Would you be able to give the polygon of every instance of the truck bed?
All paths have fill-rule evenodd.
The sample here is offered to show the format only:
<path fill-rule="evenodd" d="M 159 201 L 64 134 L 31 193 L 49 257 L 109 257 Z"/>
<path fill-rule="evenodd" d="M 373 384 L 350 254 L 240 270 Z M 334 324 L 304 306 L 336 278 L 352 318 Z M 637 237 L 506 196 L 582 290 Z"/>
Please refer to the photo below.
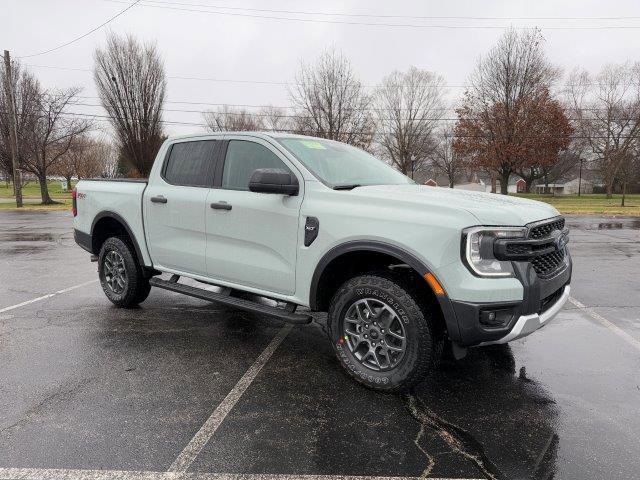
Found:
<path fill-rule="evenodd" d="M 101 219 L 107 216 L 116 217 L 128 227 L 137 240 L 145 264 L 150 266 L 151 262 L 148 254 L 144 232 L 142 212 L 142 198 L 147 185 L 147 179 L 137 179 L 120 178 L 116 179 L 96 179 L 82 180 L 76 185 L 77 199 L 77 216 L 75 220 L 75 228 L 84 233 L 91 235 L 94 227 Z"/>

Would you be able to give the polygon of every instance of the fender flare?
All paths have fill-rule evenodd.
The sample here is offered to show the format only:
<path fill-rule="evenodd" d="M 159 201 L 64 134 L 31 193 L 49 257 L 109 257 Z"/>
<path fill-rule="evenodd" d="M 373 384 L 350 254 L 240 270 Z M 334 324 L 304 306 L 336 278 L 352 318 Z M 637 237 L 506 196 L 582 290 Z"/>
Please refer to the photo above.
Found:
<path fill-rule="evenodd" d="M 92 240 L 94 237 L 94 230 L 96 225 L 101 219 L 106 218 L 110 218 L 116 221 L 122 225 L 130 238 L 134 247 L 137 256 L 141 266 L 144 267 L 144 257 L 141 250 L 137 240 L 132 230 L 124 218 L 117 213 L 112 211 L 106 211 L 106 210 L 98 213 L 94 218 L 91 227 L 91 234 Z M 99 252 L 92 251 L 93 254 L 98 254 Z"/>
<path fill-rule="evenodd" d="M 383 242 L 370 240 L 359 240 L 355 241 L 350 241 L 337 245 L 324 254 L 318 263 L 314 271 L 311 282 L 309 296 L 309 304 L 312 311 L 317 310 L 318 304 L 318 297 L 317 293 L 320 280 L 327 266 L 336 258 L 346 253 L 357 251 L 372 251 L 387 254 L 395 257 L 408 265 L 413 269 L 422 277 L 427 273 L 433 273 L 424 263 L 409 252 L 397 246 Z M 436 295 L 439 304 L 442 312 L 449 335 L 452 340 L 458 340 L 460 336 L 458 324 L 452 304 L 448 296 Z"/>

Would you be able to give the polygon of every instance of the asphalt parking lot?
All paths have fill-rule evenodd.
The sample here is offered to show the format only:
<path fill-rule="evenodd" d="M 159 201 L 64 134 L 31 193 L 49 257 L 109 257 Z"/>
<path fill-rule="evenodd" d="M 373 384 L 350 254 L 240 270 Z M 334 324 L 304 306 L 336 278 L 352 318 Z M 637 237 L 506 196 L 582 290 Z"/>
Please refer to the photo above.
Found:
<path fill-rule="evenodd" d="M 280 322 L 156 289 L 139 309 L 117 310 L 104 297 L 97 282 L 96 267 L 73 241 L 70 213 L 0 212 L 0 478 L 245 479 L 326 479 L 400 477 L 531 479 L 639 478 L 640 461 L 640 218 L 568 217 L 574 266 L 572 300 L 552 323 L 531 336 L 506 346 L 474 349 L 462 362 L 446 361 L 433 380 L 404 396 L 378 394 L 353 383 L 342 371 L 323 332 L 321 315 L 310 326 L 288 328 Z"/>

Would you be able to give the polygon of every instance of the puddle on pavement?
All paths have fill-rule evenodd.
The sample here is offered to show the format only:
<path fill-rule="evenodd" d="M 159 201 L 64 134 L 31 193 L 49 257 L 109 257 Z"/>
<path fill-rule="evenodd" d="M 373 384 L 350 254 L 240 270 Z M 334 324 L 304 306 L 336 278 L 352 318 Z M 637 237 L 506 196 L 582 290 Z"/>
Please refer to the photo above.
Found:
<path fill-rule="evenodd" d="M 0 234 L 0 241 L 17 242 L 22 242 L 20 241 L 29 242 L 47 241 L 51 242 L 56 241 L 56 236 L 52 234 L 48 233 L 19 232 L 13 233 L 6 233 Z"/>
<path fill-rule="evenodd" d="M 24 254 L 34 254 L 43 252 L 51 249 L 51 247 L 45 245 L 41 246 L 36 246 L 16 245 L 18 246 L 6 247 L 4 248 L 0 247 L 0 252 L 7 255 Z"/>
<path fill-rule="evenodd" d="M 569 223 L 569 228 L 575 228 L 585 230 L 619 230 L 623 229 L 634 230 L 640 230 L 640 219 L 635 220 L 613 220 L 604 222 L 590 223 Z"/>
<path fill-rule="evenodd" d="M 439 370 L 432 378 L 414 389 L 415 409 L 412 413 L 423 426 L 422 445 L 429 448 L 427 439 L 437 437 L 444 438 L 453 451 L 471 460 L 486 477 L 495 479 L 516 478 L 550 479 L 554 477 L 559 446 L 558 419 L 560 412 L 552 395 L 541 383 L 527 375 L 526 366 L 517 364 L 510 345 L 496 345 L 469 350 L 467 357 L 458 361 L 446 357 Z M 504 449 L 501 442 L 491 441 L 495 431 L 501 431 L 500 435 L 510 448 Z"/>
<path fill-rule="evenodd" d="M 631 229 L 636 230 L 640 229 L 640 220 L 632 220 L 634 221 L 622 222 L 618 222 L 614 221 L 608 222 L 604 222 L 590 225 L 591 229 L 603 230 L 616 229 Z"/>

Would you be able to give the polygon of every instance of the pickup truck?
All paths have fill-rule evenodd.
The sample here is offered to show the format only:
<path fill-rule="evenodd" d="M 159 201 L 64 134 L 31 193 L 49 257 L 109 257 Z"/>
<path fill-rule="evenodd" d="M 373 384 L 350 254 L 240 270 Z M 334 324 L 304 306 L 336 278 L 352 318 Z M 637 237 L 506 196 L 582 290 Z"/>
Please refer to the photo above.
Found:
<path fill-rule="evenodd" d="M 338 359 L 350 376 L 371 388 L 388 391 L 405 390 L 426 378 L 435 368 L 445 346 L 458 358 L 470 347 L 505 343 L 522 337 L 549 323 L 569 297 L 572 262 L 567 248 L 568 234 L 564 218 L 549 204 L 510 196 L 419 185 L 384 162 L 359 149 L 336 141 L 290 134 L 235 132 L 175 137 L 164 141 L 147 180 L 82 180 L 75 187 L 73 205 L 75 239 L 98 263 L 99 280 L 109 301 L 122 308 L 143 303 L 153 286 L 300 324 L 311 322 L 311 312 L 327 312 L 327 332 Z M 182 276 L 197 281 L 181 282 Z"/>

